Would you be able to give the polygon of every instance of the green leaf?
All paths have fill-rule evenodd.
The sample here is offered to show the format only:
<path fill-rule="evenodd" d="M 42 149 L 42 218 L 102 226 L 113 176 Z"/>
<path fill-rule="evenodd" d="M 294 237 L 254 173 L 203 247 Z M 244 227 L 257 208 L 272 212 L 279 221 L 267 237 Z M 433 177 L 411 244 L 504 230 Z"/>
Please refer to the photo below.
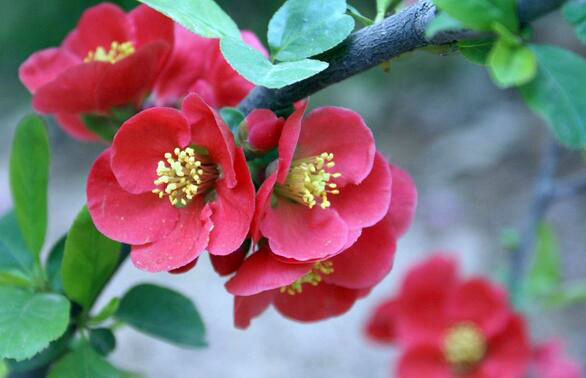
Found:
<path fill-rule="evenodd" d="M 586 3 L 582 0 L 574 0 L 566 3 L 562 9 L 565 19 L 574 26 L 575 26 L 578 37 L 582 42 L 586 44 Z"/>
<path fill-rule="evenodd" d="M 348 4 L 347 6 L 347 10 L 350 15 L 356 20 L 360 22 L 365 26 L 369 26 L 373 24 L 375 22 L 374 21 L 363 15 L 359 10 L 352 6 Z"/>
<path fill-rule="evenodd" d="M 33 262 L 33 255 L 24 240 L 14 211 L 10 211 L 0 219 L 0 270 L 8 270 L 17 269 L 30 275 L 32 270 Z"/>
<path fill-rule="evenodd" d="M 85 205 L 74 222 L 67 236 L 61 270 L 63 287 L 68 297 L 81 305 L 87 310 L 91 307 L 96 297 L 115 269 L 119 258 L 120 244 L 105 237 L 97 230 Z"/>
<path fill-rule="evenodd" d="M 530 269 L 527 275 L 527 289 L 530 294 L 534 296 L 541 297 L 546 296 L 558 288 L 561 282 L 561 265 L 559 248 L 559 244 L 553 230 L 549 225 L 544 223 L 540 225 L 537 236 L 537 242 L 535 248 L 534 260 Z"/>
<path fill-rule="evenodd" d="M 376 0 L 376 13 L 375 22 L 379 22 L 383 20 L 388 9 L 396 7 L 399 4 L 401 0 Z"/>
<path fill-rule="evenodd" d="M 0 271 L 0 285 L 12 286 L 28 288 L 34 287 L 34 283 L 31 279 L 31 277 L 26 275 L 22 272 L 17 270 L 13 270 L 9 271 Z"/>
<path fill-rule="evenodd" d="M 166 15 L 192 32 L 201 36 L 209 38 L 230 37 L 240 39 L 240 32 L 235 22 L 212 0 L 138 0 Z"/>
<path fill-rule="evenodd" d="M 535 77 L 537 70 L 537 63 L 535 55 L 531 49 L 521 45 L 512 45 L 501 37 L 495 44 L 489 54 L 487 62 L 491 76 L 496 84 L 500 87 L 503 88 L 525 84 Z"/>
<path fill-rule="evenodd" d="M 244 114 L 236 108 L 229 107 L 225 107 L 219 110 L 220 115 L 223 119 L 232 132 L 235 132 L 238 128 L 240 124 L 245 118 Z"/>
<path fill-rule="evenodd" d="M 95 351 L 89 343 L 84 341 L 74 351 L 69 353 L 53 365 L 49 373 L 48 378 L 124 378 L 124 373 L 118 370 Z"/>
<path fill-rule="evenodd" d="M 586 60 L 575 53 L 553 46 L 531 46 L 538 59 L 538 72 L 535 79 L 520 88 L 522 94 L 529 107 L 547 121 L 559 141 L 569 147 L 576 148 L 586 148 Z"/>
<path fill-rule="evenodd" d="M 28 115 L 20 122 L 15 132 L 10 159 L 10 185 L 17 219 L 25 241 L 31 250 L 38 256 L 43 245 L 47 226 L 47 198 L 50 152 L 46 125 L 41 117 L 34 115 Z"/>
<path fill-rule="evenodd" d="M 17 288 L 0 286 L 0 358 L 12 358 L 18 360 L 30 358 L 48 346 L 50 342 L 61 336 L 66 330 L 69 320 L 70 302 L 61 295 L 45 293 L 36 293 Z"/>
<path fill-rule="evenodd" d="M 560 288 L 549 296 L 547 304 L 549 307 L 560 308 L 580 303 L 586 302 L 586 281 L 575 281 L 577 282 L 572 282 Z"/>
<path fill-rule="evenodd" d="M 151 284 L 141 284 L 130 289 L 123 297 L 116 315 L 118 319 L 130 325 L 138 330 L 173 343 L 188 347 L 201 347 L 206 346 L 204 325 L 198 312 L 190 299 L 173 290 Z"/>
<path fill-rule="evenodd" d="M 452 17 L 446 13 L 441 13 L 433 19 L 426 27 L 426 38 L 429 39 L 433 38 L 438 32 L 463 28 L 463 25 L 457 20 Z"/>
<path fill-rule="evenodd" d="M 280 88 L 302 80 L 312 76 L 322 71 L 328 67 L 328 63 L 316 60 L 306 59 L 293 62 L 286 62 L 275 64 L 270 62 L 257 50 L 241 41 L 229 38 L 223 38 L 220 44 L 222 53 L 230 65 L 243 76 L 248 80 L 258 85 L 264 86 L 268 88 Z"/>
<path fill-rule="evenodd" d="M 106 320 L 116 313 L 120 303 L 120 299 L 118 297 L 114 297 L 108 303 L 98 314 L 93 317 L 88 321 L 88 325 L 92 326 L 93 325 L 98 325 Z"/>
<path fill-rule="evenodd" d="M 23 372 L 37 369 L 54 361 L 64 354 L 70 343 L 75 333 L 73 327 L 69 327 L 67 331 L 60 337 L 49 344 L 49 346 L 29 359 L 21 361 L 17 361 L 10 359 L 6 361 L 11 372 Z"/>
<path fill-rule="evenodd" d="M 434 0 L 436 6 L 457 20 L 461 22 L 464 26 L 478 30 L 485 31 L 491 30 L 494 23 L 497 22 L 502 24 L 515 34 L 519 31 L 519 24 L 516 9 L 517 0 L 468 0 L 464 1 L 460 0 Z"/>
<path fill-rule="evenodd" d="M 88 129 L 93 132 L 106 141 L 112 142 L 115 135 L 121 124 L 115 121 L 108 116 L 101 115 L 95 114 L 83 114 L 82 117 L 84 123 L 87 128 Z"/>
<path fill-rule="evenodd" d="M 268 42 L 274 59 L 281 61 L 297 61 L 327 51 L 342 42 L 354 29 L 354 19 L 345 13 L 347 8 L 345 0 L 287 0 L 279 10 L 274 14 L 269 23 L 268 30 Z"/>
<path fill-rule="evenodd" d="M 57 292 L 62 292 L 63 290 L 61 279 L 61 266 L 63 258 L 65 246 L 66 236 L 64 236 L 58 240 L 58 241 L 52 248 L 47 259 L 45 270 L 51 289 Z"/>
<path fill-rule="evenodd" d="M 101 356 L 106 356 L 114 350 L 116 346 L 116 340 L 114 335 L 110 329 L 106 328 L 99 328 L 93 329 L 90 332 L 89 342 L 96 352 L 97 351 Z"/>
<path fill-rule="evenodd" d="M 9 371 L 7 366 L 4 360 L 0 360 L 0 378 L 6 378 L 8 375 Z"/>
<path fill-rule="evenodd" d="M 463 40 L 458 42 L 458 47 L 462 55 L 471 61 L 478 64 L 485 65 L 487 61 L 489 55 L 494 45 L 494 40 Z"/>

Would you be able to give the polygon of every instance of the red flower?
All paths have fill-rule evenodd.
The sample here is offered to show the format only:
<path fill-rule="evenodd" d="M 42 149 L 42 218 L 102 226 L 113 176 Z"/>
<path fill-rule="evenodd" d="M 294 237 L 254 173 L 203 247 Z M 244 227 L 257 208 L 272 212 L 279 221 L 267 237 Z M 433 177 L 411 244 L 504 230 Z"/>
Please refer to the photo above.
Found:
<path fill-rule="evenodd" d="M 257 241 L 263 236 L 267 238 L 271 251 L 283 259 L 307 262 L 325 259 L 338 253 L 354 243 L 363 228 L 373 226 L 386 215 L 391 199 L 392 174 L 389 167 L 381 156 L 377 154 L 372 134 L 359 115 L 347 109 L 327 107 L 317 109 L 301 120 L 306 106 L 300 106 L 287 120 L 282 127 L 278 148 L 279 156 L 272 174 L 267 178 L 258 191 L 256 212 L 251 231 L 253 239 Z"/>
<path fill-rule="evenodd" d="M 161 75 L 157 80 L 154 91 L 157 105 L 170 105 L 178 103 L 183 97 L 192 92 L 199 94 L 211 107 L 218 108 L 228 106 L 236 106 L 248 93 L 255 86 L 234 71 L 224 58 L 220 50 L 218 39 L 207 39 L 194 34 L 176 23 L 175 28 L 175 44 L 170 58 Z M 242 36 L 245 42 L 267 55 L 266 51 L 256 36 L 251 32 L 243 31 Z"/>
<path fill-rule="evenodd" d="M 480 378 L 521 377 L 527 372 L 530 355 L 529 344 L 525 329 L 524 320 L 510 309 L 505 292 L 488 281 L 480 278 L 462 279 L 457 276 L 455 261 L 441 257 L 436 257 L 414 268 L 406 277 L 399 295 L 380 306 L 367 327 L 368 336 L 378 341 L 397 341 L 406 348 L 399 362 L 398 377 L 404 378 L 419 377 L 473 377 Z M 385 339 L 384 329 L 392 330 Z"/>
<path fill-rule="evenodd" d="M 393 201 L 386 216 L 376 224 L 363 230 L 354 236 L 352 246 L 333 257 L 306 263 L 289 263 L 273 254 L 268 243 L 263 244 L 260 249 L 249 257 L 226 284 L 228 291 L 235 295 L 234 312 L 236 326 L 240 328 L 248 327 L 250 320 L 260 314 L 272 303 L 282 315 L 295 320 L 305 322 L 316 321 L 340 315 L 349 310 L 356 300 L 368 294 L 371 288 L 383 279 L 391 269 L 395 252 L 396 240 L 410 224 L 414 208 L 416 193 L 410 177 L 399 169 L 391 166 L 393 181 L 393 197 L 404 201 Z"/>
<path fill-rule="evenodd" d="M 573 360 L 565 354 L 564 347 L 561 341 L 553 339 L 536 347 L 533 352 L 533 366 L 537 377 L 546 378 L 580 378 L 585 377 L 578 362 Z"/>
<path fill-rule="evenodd" d="M 60 47 L 47 49 L 34 53 L 21 66 L 19 70 L 20 79 L 33 94 L 33 107 L 39 112 L 55 114 L 65 130 L 75 137 L 82 139 L 96 139 L 95 135 L 85 128 L 79 117 L 79 113 L 106 113 L 113 107 L 130 104 L 139 104 L 150 89 L 161 70 L 173 44 L 173 24 L 170 19 L 144 5 L 139 6 L 127 14 L 113 4 L 103 3 L 85 11 L 76 28 L 69 34 Z"/>
<path fill-rule="evenodd" d="M 108 237 L 132 245 L 131 257 L 137 267 L 147 271 L 168 271 L 184 266 L 192 261 L 206 248 L 211 254 L 224 255 L 229 254 L 240 246 L 248 232 L 254 205 L 254 189 L 242 149 L 235 148 L 232 135 L 217 114 L 196 95 L 190 95 L 185 100 L 181 111 L 169 108 L 152 108 L 141 112 L 124 123 L 116 135 L 111 148 L 104 152 L 93 165 L 87 184 L 88 206 L 97 228 Z"/>

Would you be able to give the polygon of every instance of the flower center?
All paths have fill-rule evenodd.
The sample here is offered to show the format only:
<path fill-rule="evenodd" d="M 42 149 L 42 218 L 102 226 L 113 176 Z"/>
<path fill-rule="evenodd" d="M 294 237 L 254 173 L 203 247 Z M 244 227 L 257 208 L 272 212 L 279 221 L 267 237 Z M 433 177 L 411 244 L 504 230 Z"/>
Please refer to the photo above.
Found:
<path fill-rule="evenodd" d="M 298 293 L 301 293 L 303 289 L 302 285 L 306 283 L 316 286 L 322 281 L 322 275 L 327 275 L 333 273 L 333 263 L 330 261 L 321 261 L 315 263 L 310 271 L 301 277 L 291 284 L 280 288 L 280 292 L 282 293 L 286 292 L 291 295 L 294 295 Z"/>
<path fill-rule="evenodd" d="M 156 171 L 158 177 L 153 183 L 160 187 L 151 191 L 156 194 L 161 198 L 168 196 L 169 200 L 173 206 L 180 207 L 184 207 L 196 196 L 200 194 L 205 193 L 212 189 L 216 180 L 219 176 L 219 172 L 217 167 L 205 153 L 199 153 L 192 147 L 188 147 L 184 149 L 175 148 L 172 154 L 169 152 L 164 154 L 165 160 L 159 161 Z"/>
<path fill-rule="evenodd" d="M 487 347 L 486 342 L 486 338 L 478 327 L 471 323 L 461 323 L 450 328 L 445 335 L 443 342 L 443 350 L 445 358 L 452 366 L 455 371 L 459 373 L 464 373 L 472 369 L 476 364 L 482 360 L 486 352 Z"/>
<path fill-rule="evenodd" d="M 135 52 L 135 49 L 131 41 L 120 43 L 114 40 L 111 44 L 110 49 L 108 50 L 101 46 L 98 46 L 95 51 L 90 51 L 84 60 L 84 63 L 87 63 L 95 61 L 102 62 L 108 62 L 113 64 L 125 58 Z"/>
<path fill-rule="evenodd" d="M 318 200 L 322 209 L 328 208 L 332 204 L 328 201 L 327 194 L 340 194 L 336 184 L 330 181 L 334 178 L 340 177 L 342 173 L 333 173 L 326 171 L 336 166 L 333 160 L 334 154 L 325 152 L 320 155 L 296 160 L 293 161 L 285 182 L 275 186 L 275 192 L 280 195 L 307 206 L 311 208 L 316 205 Z"/>

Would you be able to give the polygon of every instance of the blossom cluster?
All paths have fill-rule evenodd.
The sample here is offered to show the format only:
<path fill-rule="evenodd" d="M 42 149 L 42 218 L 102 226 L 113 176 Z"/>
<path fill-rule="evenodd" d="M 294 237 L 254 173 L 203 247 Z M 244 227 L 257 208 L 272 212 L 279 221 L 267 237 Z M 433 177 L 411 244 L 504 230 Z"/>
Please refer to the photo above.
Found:
<path fill-rule="evenodd" d="M 34 53 L 20 68 L 20 78 L 33 95 L 33 105 L 36 111 L 53 115 L 66 132 L 81 140 L 96 140 L 102 137 L 84 122 L 86 115 L 115 118 L 120 108 L 133 109 L 133 115 L 119 124 L 109 147 L 98 157 L 90 171 L 87 186 L 87 207 L 98 230 L 111 239 L 131 245 L 131 259 L 138 268 L 150 272 L 183 272 L 192 268 L 203 251 L 208 251 L 215 270 L 222 275 L 231 275 L 225 287 L 234 297 L 235 326 L 244 328 L 271 304 L 285 316 L 300 321 L 315 321 L 342 314 L 386 276 L 392 268 L 397 239 L 409 228 L 416 203 L 416 190 L 409 175 L 392 164 L 376 149 L 373 134 L 359 115 L 351 110 L 334 107 L 321 107 L 307 113 L 308 100 L 299 101 L 286 118 L 266 109 L 255 109 L 238 125 L 229 127 L 219 114 L 220 108 L 236 106 L 254 86 L 232 69 L 220 53 L 218 40 L 198 37 L 144 4 L 127 13 L 114 5 L 105 3 L 87 10 L 60 47 Z M 242 31 L 243 40 L 266 55 L 266 51 L 253 33 Z"/>
<path fill-rule="evenodd" d="M 559 342 L 553 341 L 532 347 L 524 317 L 511 308 L 505 290 L 488 280 L 480 277 L 465 278 L 458 275 L 456 262 L 450 258 L 438 255 L 414 267 L 406 276 L 398 293 L 379 304 L 368 321 L 365 332 L 370 339 L 383 344 L 398 344 L 402 350 L 394 376 L 401 378 L 425 377 L 430 378 L 498 378 L 502 377 L 521 378 L 531 373 L 542 378 L 581 378 L 582 374 L 578 364 L 565 356 Z"/>

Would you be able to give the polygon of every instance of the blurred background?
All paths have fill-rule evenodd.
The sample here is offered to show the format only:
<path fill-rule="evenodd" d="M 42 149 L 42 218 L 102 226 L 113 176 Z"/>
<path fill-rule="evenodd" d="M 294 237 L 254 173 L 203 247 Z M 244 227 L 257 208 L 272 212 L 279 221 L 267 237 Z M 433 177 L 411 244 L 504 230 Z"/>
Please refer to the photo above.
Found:
<path fill-rule="evenodd" d="M 120 295 L 137 282 L 152 281 L 176 288 L 192 298 L 199 308 L 206 323 L 210 347 L 202 350 L 184 350 L 147 337 L 127 328 L 118 331 L 118 347 L 110 359 L 119 367 L 140 372 L 147 377 L 287 378 L 308 377 L 388 377 L 396 352 L 391 349 L 374 345 L 365 340 L 362 331 L 368 315 L 376 303 L 396 290 L 408 267 L 439 250 L 458 255 L 466 273 L 487 274 L 496 279 L 502 279 L 508 255 L 501 243 L 502 230 L 520 227 L 528 208 L 540 151 L 547 134 L 544 124 L 523 105 L 516 91 L 501 91 L 493 86 L 484 68 L 468 62 L 456 54 L 439 55 L 422 51 L 406 55 L 392 62 L 388 74 L 378 67 L 314 95 L 310 106 L 334 105 L 352 108 L 363 116 L 376 135 L 378 148 L 390 157 L 391 162 L 408 170 L 416 181 L 420 198 L 413 228 L 399 243 L 394 270 L 366 299 L 356 303 L 352 310 L 339 318 L 315 324 L 299 324 L 286 320 L 271 309 L 254 321 L 247 331 L 236 330 L 232 324 L 232 297 L 223 289 L 223 282 L 212 270 L 207 257 L 203 256 L 195 269 L 185 275 L 147 274 L 126 263 L 103 295 L 98 308 L 111 296 Z M 30 96 L 17 79 L 18 65 L 35 50 L 58 45 L 86 8 L 99 2 L 86 0 L 0 0 L 0 214 L 10 207 L 7 166 L 13 130 L 20 118 L 30 110 Z M 50 218 L 48 245 L 65 233 L 85 200 L 85 181 L 90 165 L 105 145 L 78 143 L 52 124 L 49 129 L 53 156 L 50 184 Z M 565 281 L 586 277 L 586 195 L 555 203 L 547 217 L 560 239 Z M 544 310 L 537 308 L 531 316 L 532 339 L 541 340 L 554 336 L 566 340 L 570 355 L 582 362 L 586 360 L 586 301 L 562 309 Z M 274 0 L 218 0 L 219 4 L 235 19 L 241 28 L 255 31 L 265 43 L 267 21 L 282 2 Z M 585 56 L 585 51 L 558 12 L 536 22 L 534 39 L 539 42 L 560 44 Z M 584 163 L 580 154 L 567 152 L 562 155 L 560 174 L 567 174 Z M 369 16 L 375 12 L 373 1 L 348 1 Z M 138 4 L 132 0 L 114 1 L 128 10 Z"/>

